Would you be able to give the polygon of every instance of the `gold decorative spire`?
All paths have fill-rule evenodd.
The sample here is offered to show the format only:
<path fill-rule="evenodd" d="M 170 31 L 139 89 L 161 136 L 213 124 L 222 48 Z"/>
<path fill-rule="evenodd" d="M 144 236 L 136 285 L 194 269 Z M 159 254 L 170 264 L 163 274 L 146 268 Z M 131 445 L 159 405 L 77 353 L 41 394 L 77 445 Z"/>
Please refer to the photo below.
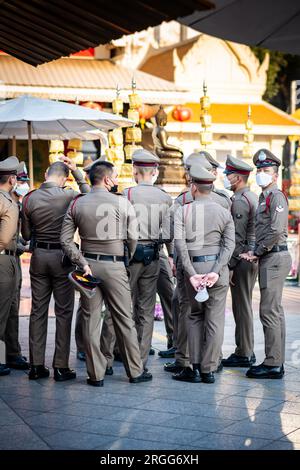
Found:
<path fill-rule="evenodd" d="M 212 143 L 212 133 L 210 128 L 212 121 L 210 113 L 209 115 L 210 104 L 210 100 L 207 94 L 207 89 L 208 91 L 207 85 L 205 79 L 203 82 L 203 95 L 200 99 L 201 110 L 200 115 L 200 120 L 202 128 L 200 132 L 200 141 L 201 145 L 205 148 Z"/>
<path fill-rule="evenodd" d="M 248 107 L 247 116 L 247 120 L 245 123 L 245 129 L 246 131 L 244 135 L 244 144 L 242 153 L 243 157 L 248 158 L 252 157 L 253 153 L 253 145 L 254 140 L 253 127 L 253 123 L 251 118 L 252 112 L 250 104 Z"/>

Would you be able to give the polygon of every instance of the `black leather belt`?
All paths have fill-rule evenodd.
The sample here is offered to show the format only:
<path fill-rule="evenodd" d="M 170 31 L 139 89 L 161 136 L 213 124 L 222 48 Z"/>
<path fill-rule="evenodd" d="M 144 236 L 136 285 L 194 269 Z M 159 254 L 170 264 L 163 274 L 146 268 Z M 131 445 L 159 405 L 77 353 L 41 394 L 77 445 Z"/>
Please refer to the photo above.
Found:
<path fill-rule="evenodd" d="M 35 242 L 34 247 L 38 248 L 42 248 L 50 250 L 53 249 L 60 249 L 62 248 L 60 243 L 55 243 L 39 242 Z"/>
<path fill-rule="evenodd" d="M 288 249 L 287 245 L 276 245 L 268 252 L 270 253 L 275 252 L 288 251 Z"/>
<path fill-rule="evenodd" d="M 202 256 L 195 256 L 191 257 L 191 261 L 194 262 L 201 262 L 214 261 L 218 259 L 218 255 L 204 255 Z"/>
<path fill-rule="evenodd" d="M 2 250 L 0 253 L 0 254 L 4 255 L 15 256 L 16 254 L 16 252 L 12 250 Z"/>
<path fill-rule="evenodd" d="M 123 262 L 125 261 L 125 257 L 123 256 L 108 255 L 98 254 L 88 253 L 84 252 L 82 253 L 85 258 L 96 260 L 99 261 Z"/>

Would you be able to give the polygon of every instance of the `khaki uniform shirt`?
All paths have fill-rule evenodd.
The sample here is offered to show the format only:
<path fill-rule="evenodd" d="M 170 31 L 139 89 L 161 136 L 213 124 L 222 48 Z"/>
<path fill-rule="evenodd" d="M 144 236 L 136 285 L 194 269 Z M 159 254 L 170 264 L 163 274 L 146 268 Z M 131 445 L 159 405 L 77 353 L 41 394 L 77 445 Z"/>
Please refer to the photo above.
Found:
<path fill-rule="evenodd" d="M 179 208 L 175 214 L 175 248 L 182 262 L 184 270 L 191 276 L 197 274 L 190 259 L 191 256 L 214 255 L 218 255 L 218 259 L 210 263 L 209 270 L 218 274 L 228 263 L 235 247 L 234 224 L 230 212 L 214 201 L 210 196 L 206 196 L 191 203 Z"/>
<path fill-rule="evenodd" d="M 211 192 L 211 196 L 214 201 L 218 203 L 223 207 L 228 210 L 232 209 L 231 208 L 231 201 L 227 193 L 224 191 L 217 189 L 216 190 L 215 186 Z"/>
<path fill-rule="evenodd" d="M 230 269 L 232 269 L 237 265 L 240 260 L 239 255 L 250 250 L 254 252 L 255 242 L 255 218 L 258 202 L 258 198 L 256 194 L 251 191 L 248 187 L 247 187 L 235 192 L 231 199 L 232 199 L 232 204 L 231 211 L 235 226 L 235 249 L 229 264 Z"/>
<path fill-rule="evenodd" d="M 16 236 L 18 228 L 19 212 L 18 206 L 13 200 L 10 194 L 4 191 L 0 190 L 0 252 L 5 249 L 16 251 Z"/>
<path fill-rule="evenodd" d="M 89 193 L 78 197 L 69 207 L 63 223 L 61 234 L 61 243 L 64 250 L 73 262 L 79 266 L 82 267 L 88 263 L 76 246 L 73 240 L 76 228 L 78 228 L 81 241 L 81 248 L 82 252 L 120 256 L 124 256 L 124 242 L 127 242 L 129 253 L 132 256 L 136 248 L 138 236 L 138 227 L 134 209 L 130 203 L 125 197 L 108 192 L 105 188 L 99 188 L 93 187 Z"/>
<path fill-rule="evenodd" d="M 161 240 L 162 236 L 162 223 L 169 209 L 172 205 L 172 198 L 162 189 L 149 183 L 140 183 L 135 187 L 123 190 L 124 196 L 131 202 L 135 209 L 139 226 L 139 243 L 147 243 Z M 167 247 L 169 252 L 170 247 Z"/>
<path fill-rule="evenodd" d="M 40 188 L 29 193 L 23 198 L 22 209 L 22 235 L 25 240 L 30 240 L 33 236 L 35 241 L 51 243 L 59 243 L 62 224 L 65 215 L 70 203 L 79 193 L 70 188 L 57 186 L 54 182 L 45 182 L 41 184 Z M 89 185 L 85 183 L 81 175 L 79 179 L 78 171 L 73 173 L 77 181 L 82 192 L 86 192 L 90 190 Z"/>
<path fill-rule="evenodd" d="M 268 252 L 276 245 L 284 245 L 287 243 L 288 231 L 288 204 L 285 196 L 278 188 L 276 183 L 262 192 L 259 197 L 259 202 L 256 214 L 255 228 L 256 240 L 256 244 L 255 253 L 260 256 Z"/>

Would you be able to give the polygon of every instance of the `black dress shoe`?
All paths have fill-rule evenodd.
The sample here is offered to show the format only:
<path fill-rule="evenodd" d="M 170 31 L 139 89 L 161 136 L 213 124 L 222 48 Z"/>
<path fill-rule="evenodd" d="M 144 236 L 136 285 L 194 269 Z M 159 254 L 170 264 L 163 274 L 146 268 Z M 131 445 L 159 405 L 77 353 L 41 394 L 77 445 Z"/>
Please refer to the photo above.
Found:
<path fill-rule="evenodd" d="M 161 356 L 159 357 L 170 359 L 175 357 L 176 348 L 175 347 L 171 347 L 171 348 L 164 351 L 160 351 L 158 352 L 158 356 Z"/>
<path fill-rule="evenodd" d="M 212 372 L 208 373 L 201 373 L 201 380 L 203 383 L 207 383 L 210 384 L 215 382 L 214 373 Z"/>
<path fill-rule="evenodd" d="M 2 376 L 9 375 L 11 371 L 9 367 L 8 368 L 6 364 L 0 364 L 0 376 Z"/>
<path fill-rule="evenodd" d="M 138 383 L 150 381 L 152 380 L 152 374 L 148 372 L 144 371 L 142 371 L 144 372 L 140 375 L 134 378 L 130 377 L 129 382 L 132 383 Z"/>
<path fill-rule="evenodd" d="M 283 365 L 281 366 L 268 366 L 262 363 L 263 364 L 261 364 L 257 366 L 253 366 L 247 371 L 246 375 L 248 378 L 265 379 L 282 379 L 284 374 L 284 370 Z"/>
<path fill-rule="evenodd" d="M 184 369 L 179 372 L 172 375 L 172 379 L 179 381 L 182 381 L 194 383 L 200 383 L 201 381 L 200 374 L 199 370 L 193 370 L 189 367 L 185 367 Z"/>
<path fill-rule="evenodd" d="M 15 357 L 7 360 L 7 366 L 13 369 L 22 370 L 26 370 L 30 369 L 30 365 L 27 361 L 27 358 L 23 356 L 17 356 Z"/>
<path fill-rule="evenodd" d="M 176 373 L 181 372 L 184 368 L 184 367 L 180 365 L 175 361 L 173 362 L 169 362 L 165 364 L 164 365 L 164 370 L 168 372 Z"/>
<path fill-rule="evenodd" d="M 104 385 L 104 380 L 93 380 L 89 378 L 87 378 L 87 384 L 95 387 L 103 387 Z"/>
<path fill-rule="evenodd" d="M 75 379 L 76 377 L 76 372 L 73 370 L 69 368 L 54 368 L 54 380 L 60 382 Z"/>
<path fill-rule="evenodd" d="M 86 361 L 86 356 L 85 352 L 81 351 L 77 351 L 77 359 L 81 360 L 82 361 Z"/>
<path fill-rule="evenodd" d="M 227 358 L 228 359 L 223 359 L 222 362 L 223 366 L 228 367 L 250 367 L 255 363 L 256 359 L 254 354 L 249 358 L 250 357 L 239 356 L 234 353 Z"/>
<path fill-rule="evenodd" d="M 105 375 L 110 376 L 114 375 L 113 374 L 113 368 L 111 367 L 106 367 Z"/>
<path fill-rule="evenodd" d="M 155 355 L 155 350 L 151 347 L 149 351 L 149 355 Z"/>
<path fill-rule="evenodd" d="M 50 372 L 48 368 L 43 365 L 41 365 L 35 366 L 31 365 L 29 373 L 29 380 L 35 380 L 43 378 L 48 378 L 50 374 Z"/>

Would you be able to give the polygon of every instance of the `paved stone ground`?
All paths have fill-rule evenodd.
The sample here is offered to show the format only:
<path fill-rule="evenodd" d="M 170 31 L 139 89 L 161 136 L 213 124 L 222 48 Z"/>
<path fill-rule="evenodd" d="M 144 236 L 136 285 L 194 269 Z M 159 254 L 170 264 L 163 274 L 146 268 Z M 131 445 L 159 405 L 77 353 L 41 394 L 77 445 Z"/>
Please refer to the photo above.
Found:
<path fill-rule="evenodd" d="M 163 360 L 156 355 L 149 360 L 150 369 L 153 374 L 153 382 L 143 384 L 129 384 L 122 365 L 118 362 L 114 367 L 114 376 L 106 378 L 104 387 L 97 390 L 85 384 L 86 373 L 84 364 L 76 359 L 74 339 L 72 343 L 71 364 L 77 371 L 77 381 L 56 384 L 52 378 L 30 383 L 24 371 L 13 371 L 9 376 L 0 378 L 0 449 L 77 449 L 126 450 L 139 449 L 143 450 L 178 449 L 192 450 L 207 449 L 300 449 L 300 288 L 285 288 L 284 303 L 287 314 L 287 355 L 286 374 L 284 380 L 270 380 L 254 381 L 245 377 L 245 369 L 225 370 L 217 376 L 215 385 L 179 383 L 171 379 L 171 375 L 162 370 Z M 226 328 L 223 352 L 225 356 L 233 351 L 233 323 L 229 299 L 226 314 Z M 153 345 L 157 351 L 165 347 L 164 322 L 155 322 Z M 261 326 L 256 313 L 255 320 L 256 353 L 259 363 L 263 358 L 263 338 Z M 21 342 L 24 354 L 28 355 L 28 316 L 21 316 L 20 320 Z M 53 349 L 55 319 L 50 316 L 46 364 L 51 366 Z M 254 306 L 256 312 L 258 293 L 256 289 Z"/>

